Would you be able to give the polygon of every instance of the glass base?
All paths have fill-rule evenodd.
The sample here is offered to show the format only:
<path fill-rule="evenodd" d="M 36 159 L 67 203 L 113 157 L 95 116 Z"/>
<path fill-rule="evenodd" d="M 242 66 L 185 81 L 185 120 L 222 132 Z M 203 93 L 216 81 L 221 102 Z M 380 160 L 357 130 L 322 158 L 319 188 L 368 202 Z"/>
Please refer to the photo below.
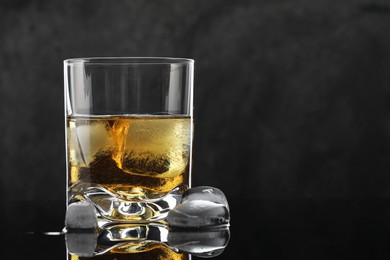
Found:
<path fill-rule="evenodd" d="M 175 207 L 180 201 L 183 193 L 188 187 L 184 185 L 176 188 L 169 193 L 165 194 L 163 197 L 145 200 L 128 200 L 121 198 L 119 198 L 109 191 L 99 186 L 93 187 L 89 187 L 71 198 L 69 204 L 79 201 L 86 201 L 92 203 L 96 210 L 96 217 L 98 222 L 98 226 L 101 228 L 114 222 L 123 223 L 137 223 L 160 222 L 164 222 L 164 220 L 167 216 L 169 211 Z"/>
<path fill-rule="evenodd" d="M 85 232 L 65 233 L 66 245 L 68 252 L 68 259 L 81 259 L 78 257 L 85 257 L 89 259 L 151 259 L 174 260 L 190 260 L 191 256 L 172 247 L 167 244 L 167 240 L 169 231 L 166 225 L 160 224 L 130 224 L 120 224 L 108 225 L 98 233 L 94 232 Z"/>

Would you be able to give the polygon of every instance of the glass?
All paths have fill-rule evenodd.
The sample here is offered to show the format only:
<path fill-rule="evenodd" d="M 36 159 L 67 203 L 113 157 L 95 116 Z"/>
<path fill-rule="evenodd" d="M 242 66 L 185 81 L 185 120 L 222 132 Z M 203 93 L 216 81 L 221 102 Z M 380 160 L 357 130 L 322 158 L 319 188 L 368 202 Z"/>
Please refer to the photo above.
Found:
<path fill-rule="evenodd" d="M 191 165 L 193 122 L 193 60 L 177 58 L 85 58 L 69 59 L 64 61 L 67 167 L 67 205 L 79 201 L 86 201 L 92 203 L 96 209 L 99 226 L 103 226 L 108 222 L 149 222 L 163 220 L 167 214 L 178 202 L 182 193 L 191 186 Z"/>

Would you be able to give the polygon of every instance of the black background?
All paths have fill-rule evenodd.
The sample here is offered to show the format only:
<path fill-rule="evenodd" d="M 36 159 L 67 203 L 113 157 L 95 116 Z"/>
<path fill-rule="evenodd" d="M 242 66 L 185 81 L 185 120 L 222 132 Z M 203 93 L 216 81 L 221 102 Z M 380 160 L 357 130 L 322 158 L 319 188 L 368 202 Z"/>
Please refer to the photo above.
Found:
<path fill-rule="evenodd" d="M 41 259 L 65 258 L 64 240 L 62 236 L 51 237 L 40 235 L 44 231 L 62 230 L 65 210 L 65 156 L 63 90 L 63 59 L 78 57 L 111 56 L 162 56 L 195 58 L 195 133 L 193 157 L 193 186 L 208 185 L 217 187 L 225 192 L 231 207 L 231 241 L 219 259 L 232 259 L 237 256 L 247 259 L 343 259 L 352 256 L 356 259 L 383 259 L 390 255 L 390 184 L 390 2 L 385 0 L 243 0 L 163 0 L 159 1 L 127 0 L 104 1 L 100 0 L 0 0 L 0 193 L 2 237 L 10 240 L 2 254 L 19 260 L 39 254 Z"/>
<path fill-rule="evenodd" d="M 65 201 L 65 161 L 63 95 L 63 60 L 67 58 L 99 56 L 161 56 L 195 58 L 195 133 L 193 159 L 193 186 L 210 185 L 222 189 L 229 199 L 267 198 L 390 198 L 389 150 L 390 122 L 390 3 L 386 1 L 353 0 L 335 1 L 307 0 L 250 1 L 202 0 L 164 0 L 160 1 L 124 0 L 109 1 L 97 0 L 38 1 L 18 0 L 1 0 L 0 5 L 0 127 L 1 134 L 0 195 L 6 201 Z"/>

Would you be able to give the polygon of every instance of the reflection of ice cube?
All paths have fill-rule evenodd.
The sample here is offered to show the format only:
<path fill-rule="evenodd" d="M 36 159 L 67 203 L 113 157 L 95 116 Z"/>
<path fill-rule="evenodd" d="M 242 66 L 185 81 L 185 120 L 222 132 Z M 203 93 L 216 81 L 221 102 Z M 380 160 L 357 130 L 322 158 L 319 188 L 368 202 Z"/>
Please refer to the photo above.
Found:
<path fill-rule="evenodd" d="M 168 237 L 168 244 L 173 247 L 183 252 L 187 252 L 195 256 L 206 258 L 214 257 L 222 253 L 227 245 L 230 237 L 230 232 L 228 226 L 223 228 L 215 229 L 204 229 L 192 231 L 185 231 L 181 230 L 179 231 L 173 230 L 169 232 Z"/>
<path fill-rule="evenodd" d="M 170 226 L 177 227 L 187 227 L 185 228 L 216 226 L 229 224 L 230 218 L 229 206 L 226 198 L 222 191 L 213 187 L 201 186 L 187 190 L 183 195 L 181 203 L 168 213 L 167 221 Z"/>
<path fill-rule="evenodd" d="M 97 245 L 97 234 L 94 232 L 88 232 L 84 233 L 82 232 L 80 233 L 67 233 L 65 234 L 66 244 L 67 249 L 70 254 L 85 257 L 90 257 L 94 255 L 95 249 Z"/>

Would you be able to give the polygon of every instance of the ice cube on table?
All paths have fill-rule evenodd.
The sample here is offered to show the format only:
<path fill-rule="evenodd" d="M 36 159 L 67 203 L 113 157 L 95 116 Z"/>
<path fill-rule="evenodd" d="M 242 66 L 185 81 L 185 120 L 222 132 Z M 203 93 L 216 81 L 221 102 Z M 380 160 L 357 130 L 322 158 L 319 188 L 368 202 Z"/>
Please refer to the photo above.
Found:
<path fill-rule="evenodd" d="M 214 187 L 208 186 L 197 186 L 199 187 L 194 187 L 185 191 L 183 194 L 182 200 L 181 202 L 183 203 L 187 201 L 202 200 L 213 202 L 219 204 L 225 205 L 228 209 L 228 202 L 224 193 L 219 189 Z"/>
<path fill-rule="evenodd" d="M 97 229 L 97 223 L 96 212 L 95 207 L 90 203 L 85 201 L 81 201 L 70 204 L 67 208 L 65 220 L 65 226 L 67 230 L 88 229 Z"/>
<path fill-rule="evenodd" d="M 228 203 L 226 197 L 222 191 L 216 188 L 208 186 L 198 186 L 190 189 L 183 193 L 183 196 L 180 203 L 168 213 L 167 220 L 168 224 L 173 227 L 192 228 L 210 227 L 211 226 L 225 225 L 229 224 L 230 218 L 230 213 Z"/>

